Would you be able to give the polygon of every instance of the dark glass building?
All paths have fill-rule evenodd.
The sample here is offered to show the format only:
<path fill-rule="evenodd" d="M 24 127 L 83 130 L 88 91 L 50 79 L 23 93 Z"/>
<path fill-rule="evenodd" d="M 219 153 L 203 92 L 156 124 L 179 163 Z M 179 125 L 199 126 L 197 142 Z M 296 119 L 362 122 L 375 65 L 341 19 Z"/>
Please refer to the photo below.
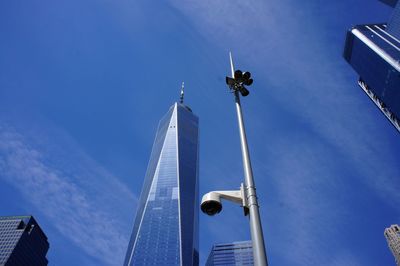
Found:
<path fill-rule="evenodd" d="M 241 242 L 226 243 L 213 245 L 213 246 L 206 263 L 206 266 L 225 266 L 254 265 L 253 256 L 252 241 L 239 241 Z"/>
<path fill-rule="evenodd" d="M 36 266 L 48 265 L 48 261 L 46 255 L 49 248 L 49 244 L 46 236 L 38 224 L 32 216 L 11 216 L 9 217 L 0 217 L 0 265 L 11 266 L 19 266 L 23 265 Z"/>
<path fill-rule="evenodd" d="M 187 106 L 180 103 L 175 103 L 160 121 L 151 154 L 139 202 L 133 229 L 125 260 L 123 265 L 198 265 L 199 261 L 198 246 L 199 242 L 198 231 L 198 119 Z"/>
<path fill-rule="evenodd" d="M 347 33 L 344 51 L 344 57 L 359 75 L 359 79 L 358 84 L 395 127 L 400 131 L 400 1 L 396 0 L 381 0 L 381 1 L 394 8 L 393 14 L 387 24 L 373 24 L 353 26 Z"/>

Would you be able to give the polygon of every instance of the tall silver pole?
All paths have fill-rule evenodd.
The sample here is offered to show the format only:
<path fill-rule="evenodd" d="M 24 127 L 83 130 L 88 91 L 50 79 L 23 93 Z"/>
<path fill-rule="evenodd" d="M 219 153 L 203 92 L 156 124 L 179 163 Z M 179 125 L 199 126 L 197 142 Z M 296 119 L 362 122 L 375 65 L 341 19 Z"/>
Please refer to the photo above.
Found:
<path fill-rule="evenodd" d="M 256 191 L 251 164 L 248 147 L 242 112 L 241 107 L 240 101 L 239 94 L 237 90 L 234 91 L 236 109 L 239 127 L 242 154 L 244 170 L 245 179 L 246 193 L 249 210 L 250 223 L 250 227 L 253 249 L 254 264 L 257 266 L 266 266 L 268 265 L 263 234 L 259 211 L 259 207 L 257 199 Z M 234 78 L 234 69 L 232 57 L 230 52 L 230 60 L 231 66 L 232 78 Z"/>

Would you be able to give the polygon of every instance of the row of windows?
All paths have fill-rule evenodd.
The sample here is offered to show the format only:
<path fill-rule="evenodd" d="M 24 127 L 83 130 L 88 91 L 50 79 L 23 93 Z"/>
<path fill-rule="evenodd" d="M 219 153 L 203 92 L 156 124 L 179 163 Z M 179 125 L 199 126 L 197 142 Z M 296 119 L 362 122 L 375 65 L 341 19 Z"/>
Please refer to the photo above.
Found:
<path fill-rule="evenodd" d="M 6 231 L 0 231 L 0 235 L 21 235 L 22 233 L 22 231 L 10 230 Z"/>
<path fill-rule="evenodd" d="M 1 247 L 2 243 L 7 242 L 16 242 L 20 237 L 20 235 L 13 235 L 9 234 L 11 235 L 0 235 L 0 245 Z"/>
<path fill-rule="evenodd" d="M 0 225 L 6 225 L 13 224 L 17 224 L 21 221 L 19 220 L 13 220 L 9 221 L 11 220 L 6 221 L 4 220 L 0 220 Z"/>
<path fill-rule="evenodd" d="M 0 226 L 0 231 L 13 231 L 17 230 L 17 228 L 18 224 L 15 224 L 11 225 L 4 225 Z"/>
<path fill-rule="evenodd" d="M 2 243 L 0 247 L 0 251 L 2 249 L 11 248 L 9 247 L 14 247 L 16 243 L 17 242 L 9 242 L 5 243 L 4 244 Z"/>

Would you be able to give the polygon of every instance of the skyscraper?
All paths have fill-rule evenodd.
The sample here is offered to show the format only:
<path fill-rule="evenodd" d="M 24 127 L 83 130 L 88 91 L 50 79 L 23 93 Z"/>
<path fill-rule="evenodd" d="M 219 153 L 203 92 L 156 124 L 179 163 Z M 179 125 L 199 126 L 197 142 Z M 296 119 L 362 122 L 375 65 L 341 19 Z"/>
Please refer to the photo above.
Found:
<path fill-rule="evenodd" d="M 198 119 L 187 106 L 182 104 L 183 100 L 179 103 L 175 103 L 160 121 L 142 189 L 132 233 L 125 260 L 124 265 L 198 265 L 199 261 L 198 248 L 198 142 Z"/>
<path fill-rule="evenodd" d="M 8 217 L 0 217 L 0 265 L 10 266 L 27 265 L 31 265 L 40 266 L 49 264 L 46 258 L 46 255 L 49 248 L 49 244 L 46 236 L 32 216 L 10 216 Z"/>
<path fill-rule="evenodd" d="M 389 247 L 395 258 L 395 259 L 397 266 L 400 266 L 400 229 L 399 225 L 391 225 L 390 227 L 385 229 L 384 234 L 387 241 Z"/>
<path fill-rule="evenodd" d="M 239 241 L 241 242 L 226 243 L 213 245 L 213 246 L 206 263 L 206 266 L 223 266 L 250 265 L 254 265 L 253 256 L 252 241 Z"/>
<path fill-rule="evenodd" d="M 396 0 L 382 0 L 380 1 L 394 8 L 393 14 L 387 24 L 373 24 L 353 26 L 347 33 L 343 56 L 359 75 L 359 79 L 358 84 L 395 127 L 400 131 L 400 34 L 400 1 Z"/>

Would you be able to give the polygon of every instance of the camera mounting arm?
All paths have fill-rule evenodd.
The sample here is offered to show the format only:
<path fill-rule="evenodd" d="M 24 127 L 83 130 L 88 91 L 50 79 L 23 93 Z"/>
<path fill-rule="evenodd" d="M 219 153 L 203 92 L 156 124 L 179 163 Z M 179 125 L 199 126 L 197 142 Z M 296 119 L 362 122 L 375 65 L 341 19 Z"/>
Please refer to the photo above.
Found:
<path fill-rule="evenodd" d="M 202 196 L 201 207 L 202 211 L 209 215 L 214 215 L 218 213 L 222 210 L 222 206 L 221 199 L 224 199 L 238 204 L 244 208 L 244 215 L 247 216 L 249 212 L 248 209 L 247 198 L 243 184 L 241 184 L 240 190 L 218 191 L 212 191 Z"/>

